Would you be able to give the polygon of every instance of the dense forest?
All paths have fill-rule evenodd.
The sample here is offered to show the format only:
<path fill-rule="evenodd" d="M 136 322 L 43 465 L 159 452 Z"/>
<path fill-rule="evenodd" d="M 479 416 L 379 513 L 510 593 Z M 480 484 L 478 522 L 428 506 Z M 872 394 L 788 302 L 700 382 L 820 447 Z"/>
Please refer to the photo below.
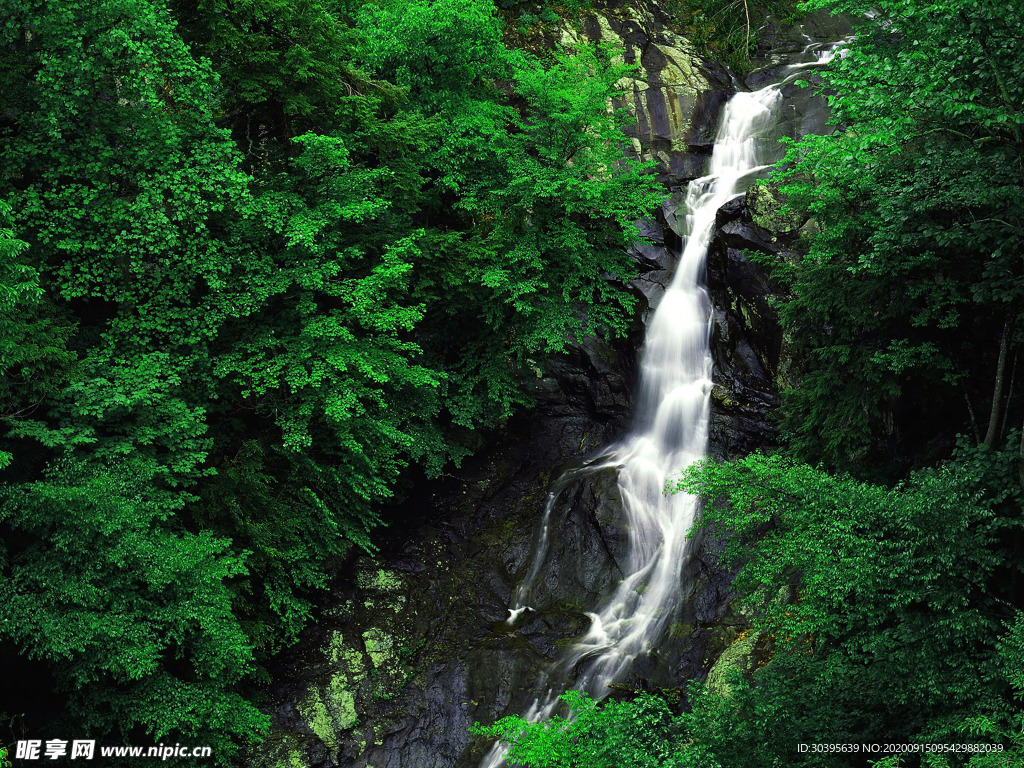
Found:
<path fill-rule="evenodd" d="M 637 298 L 623 287 L 636 274 L 629 248 L 668 192 L 622 137 L 629 110 L 609 108 L 634 67 L 608 46 L 545 47 L 542 32 L 574 21 L 589 4 L 454 0 L 0 0 L 0 418 L 0 667 L 4 681 L 2 745 L 49 728 L 54 736 L 211 744 L 217 764 L 239 764 L 270 727 L 262 693 L 271 659 L 297 641 L 340 563 L 356 552 L 373 552 L 385 501 L 408 491 L 409 473 L 431 478 L 473 454 L 484 431 L 532 404 L 523 379 L 579 337 L 626 334 Z M 754 66 L 759 18 L 826 8 L 854 19 L 856 34 L 814 83 L 833 108 L 830 132 L 795 141 L 769 182 L 785 198 L 797 259 L 755 257 L 778 287 L 777 308 L 793 367 L 779 410 L 780 439 L 760 455 L 688 467 L 678 485 L 706 500 L 701 526 L 724 536 L 758 664 L 717 686 L 681 679 L 679 689 L 623 692 L 602 703 L 568 692 L 569 717 L 534 723 L 515 717 L 474 728 L 511 744 L 510 763 L 539 767 L 1024 766 L 1024 608 L 1022 567 L 1024 482 L 1024 259 L 1024 8 L 1015 0 L 809 0 L 798 9 L 785 3 L 676 0 L 665 5 L 705 54 L 735 69 Z M 1000 752 L 948 751 L 892 756 L 838 751 L 799 753 L 796 744 L 996 745 Z"/>
<path fill-rule="evenodd" d="M 267 657 L 296 637 L 332 564 L 354 546 L 371 550 L 378 505 L 412 461 L 431 473 L 471 451 L 473 429 L 501 418 L 524 402 L 517 372 L 576 333 L 621 331 L 631 299 L 608 277 L 628 278 L 634 223 L 661 200 L 651 176 L 624 158 L 617 141 L 623 115 L 607 112 L 606 102 L 622 72 L 603 51 L 587 49 L 541 58 L 506 46 L 496 9 L 476 0 L 371 3 L 64 1 L 5 3 L 2 17 L 3 295 L 4 437 L 2 639 L 25 658 L 41 661 L 79 732 L 194 738 L 224 759 L 267 728 L 250 695 Z"/>

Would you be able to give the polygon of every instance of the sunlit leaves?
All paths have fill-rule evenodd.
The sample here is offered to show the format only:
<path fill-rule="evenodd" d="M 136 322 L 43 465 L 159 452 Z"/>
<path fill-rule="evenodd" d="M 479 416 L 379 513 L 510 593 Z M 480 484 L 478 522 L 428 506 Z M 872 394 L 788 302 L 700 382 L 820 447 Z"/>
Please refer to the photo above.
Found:
<path fill-rule="evenodd" d="M 623 116 L 606 110 L 622 69 L 588 48 L 543 63 L 506 49 L 494 5 L 484 0 L 423 0 L 413 3 L 104 0 L 100 2 L 14 0 L 0 19 L 0 158 L 0 309 L 0 413 L 9 425 L 3 496 L 2 599 L 17 618 L 0 627 L 0 635 L 54 666 L 58 684 L 90 728 L 194 736 L 225 761 L 266 722 L 245 699 L 267 655 L 295 640 L 336 563 L 358 548 L 371 553 L 381 506 L 412 461 L 432 475 L 467 453 L 450 426 L 478 428 L 528 402 L 520 375 L 528 356 L 563 348 L 573 335 L 622 327 L 629 298 L 606 276 L 626 276 L 635 222 L 659 201 L 656 188 L 619 145 Z"/>

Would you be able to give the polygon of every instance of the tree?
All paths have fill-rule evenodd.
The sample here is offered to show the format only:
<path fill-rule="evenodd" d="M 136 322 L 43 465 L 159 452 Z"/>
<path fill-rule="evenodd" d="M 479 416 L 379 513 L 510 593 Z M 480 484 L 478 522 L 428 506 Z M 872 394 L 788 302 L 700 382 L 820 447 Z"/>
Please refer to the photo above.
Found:
<path fill-rule="evenodd" d="M 595 701 L 579 691 L 569 691 L 561 697 L 570 712 L 566 718 L 556 714 L 547 721 L 529 722 L 517 716 L 506 717 L 488 728 L 475 724 L 471 731 L 479 735 L 496 737 L 510 744 L 507 760 L 512 764 L 540 768 L 567 768 L 584 765 L 594 768 L 613 768 L 626 765 L 637 768 L 718 768 L 719 764 L 707 749 L 689 739 L 682 721 L 676 718 L 664 699 L 645 693 L 631 701 Z"/>
<path fill-rule="evenodd" d="M 1015 446 L 999 452 L 965 445 L 957 461 L 936 470 L 924 470 L 896 489 L 872 485 L 774 457 L 756 455 L 732 462 L 706 462 L 687 469 L 675 490 L 699 494 L 706 502 L 700 526 L 726 542 L 725 563 L 737 569 L 733 588 L 744 615 L 751 618 L 758 658 L 748 677 L 733 669 L 726 688 L 688 681 L 685 709 L 674 713 L 663 700 L 640 693 L 633 701 L 594 702 L 573 691 L 564 696 L 571 715 L 531 724 L 515 716 L 474 731 L 509 742 L 511 763 L 542 768 L 576 765 L 718 765 L 748 768 L 777 764 L 814 767 L 864 765 L 875 754 L 860 754 L 861 743 L 982 744 L 1001 747 L 1001 752 L 952 757 L 911 755 L 905 765 L 1002 765 L 1023 759 L 1019 734 L 1022 611 L 1017 586 L 1008 583 L 1003 566 L 1015 556 L 1007 534 L 1022 527 Z M 793 745 L 820 743 L 824 733 L 829 743 L 856 745 L 858 750 L 799 753 Z"/>
<path fill-rule="evenodd" d="M 949 414 L 950 432 L 972 427 L 979 441 L 995 447 L 1020 411 L 1006 412 L 1016 350 L 1024 276 L 1018 252 L 1024 238 L 1022 113 L 1022 15 L 1016 3 L 988 0 L 942 6 L 910 0 L 869 3 L 816 0 L 808 8 L 826 7 L 858 19 L 856 36 L 822 76 L 838 128 L 830 135 L 806 137 L 790 148 L 787 169 L 779 174 L 792 206 L 813 216 L 820 232 L 808 241 L 809 251 L 800 263 L 779 264 L 776 274 L 791 291 L 780 310 L 802 367 L 801 386 L 788 394 L 785 422 L 794 450 L 807 459 L 841 467 L 876 465 L 895 454 L 904 463 L 925 446 L 911 425 L 934 413 Z"/>
<path fill-rule="evenodd" d="M 268 656 L 295 639 L 311 614 L 315 594 L 353 551 L 374 551 L 371 534 L 401 474 L 413 461 L 431 473 L 468 452 L 451 427 L 482 428 L 526 402 L 520 375 L 530 357 L 562 348 L 574 334 L 621 328 L 629 301 L 606 275 L 626 275 L 635 222 L 660 200 L 656 185 L 618 143 L 623 116 L 606 111 L 621 69 L 590 49 L 544 63 L 506 50 L 494 6 L 483 0 L 438 0 L 410 3 L 105 0 L 98 2 L 13 0 L 0 21 L 0 153 L 0 275 L 3 279 L 0 363 L 10 375 L 0 391 L 9 461 L 0 490 L 0 595 L 7 609 L 0 637 L 50 665 L 78 729 L 208 743 L 223 763 L 267 728 L 253 692 Z"/>

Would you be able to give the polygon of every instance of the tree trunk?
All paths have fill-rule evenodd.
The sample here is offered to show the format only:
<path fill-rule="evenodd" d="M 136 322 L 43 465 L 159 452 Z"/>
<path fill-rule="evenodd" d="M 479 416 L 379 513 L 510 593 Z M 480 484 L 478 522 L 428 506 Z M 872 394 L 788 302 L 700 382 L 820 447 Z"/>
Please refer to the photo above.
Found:
<path fill-rule="evenodd" d="M 998 429 L 1002 412 L 1004 383 L 1006 370 L 1006 365 L 1009 354 L 1014 317 L 1012 312 L 1008 312 L 1004 324 L 1003 333 L 1000 343 L 990 416 L 984 444 L 990 448 L 994 447 L 998 437 Z"/>
<path fill-rule="evenodd" d="M 970 419 L 970 422 L 976 443 L 981 443 L 981 437 L 975 412 L 971 402 L 969 393 L 965 388 L 964 395 Z"/>
<path fill-rule="evenodd" d="M 1010 415 L 1009 410 L 1013 400 L 1019 355 L 1019 348 L 1014 347 L 1013 362 L 1011 369 L 1008 392 L 1006 398 L 1006 407 L 1003 414 L 999 435 L 1000 441 L 1004 439 L 1009 428 L 1009 421 Z"/>

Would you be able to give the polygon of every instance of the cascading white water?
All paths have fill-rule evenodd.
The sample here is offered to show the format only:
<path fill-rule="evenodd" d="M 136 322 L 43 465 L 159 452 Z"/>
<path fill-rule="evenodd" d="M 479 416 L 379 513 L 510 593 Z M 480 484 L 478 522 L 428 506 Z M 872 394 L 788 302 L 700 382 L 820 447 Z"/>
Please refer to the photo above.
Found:
<path fill-rule="evenodd" d="M 592 628 L 573 650 L 573 666 L 586 657 L 590 660 L 576 686 L 598 695 L 626 671 L 631 661 L 661 639 L 679 598 L 688 531 L 694 520 L 697 499 L 687 494 L 665 494 L 667 480 L 705 455 L 709 426 L 712 362 L 710 347 L 711 303 L 703 282 L 705 260 L 719 207 L 746 190 L 751 174 L 762 168 L 758 147 L 775 123 L 771 109 L 781 96 L 775 86 L 755 93 L 737 93 L 726 105 L 707 175 L 690 183 L 686 203 L 686 244 L 673 278 L 648 325 L 642 360 L 638 409 L 633 431 L 614 451 L 629 540 L 623 579 L 604 608 L 592 616 Z"/>
<path fill-rule="evenodd" d="M 633 659 L 657 646 L 673 618 L 683 588 L 682 577 L 688 546 L 687 534 L 695 519 L 697 499 L 689 494 L 665 494 L 666 482 L 706 453 L 709 426 L 712 365 L 710 345 L 711 303 L 703 281 L 705 261 L 719 207 L 745 192 L 753 178 L 778 158 L 763 156 L 778 118 L 772 113 L 781 100 L 781 82 L 752 93 L 738 92 L 726 103 L 707 175 L 690 183 L 687 194 L 685 245 L 673 279 L 649 322 L 643 350 L 638 410 L 632 432 L 593 464 L 567 473 L 551 488 L 530 572 L 515 592 L 508 622 L 512 625 L 523 612 L 547 550 L 551 512 L 559 493 L 582 471 L 616 465 L 628 536 L 628 555 L 622 569 L 626 575 L 600 611 L 590 613 L 591 627 L 539 684 L 540 689 L 556 684 L 544 697 L 538 698 L 524 716 L 530 721 L 549 717 L 558 703 L 557 693 L 567 684 L 600 697 L 629 670 Z M 497 744 L 482 762 L 482 768 L 496 768 L 504 763 L 504 750 Z M 832 54 L 818 55 L 812 65 L 825 65 Z M 786 74 L 791 80 L 804 65 L 795 65 Z"/>

